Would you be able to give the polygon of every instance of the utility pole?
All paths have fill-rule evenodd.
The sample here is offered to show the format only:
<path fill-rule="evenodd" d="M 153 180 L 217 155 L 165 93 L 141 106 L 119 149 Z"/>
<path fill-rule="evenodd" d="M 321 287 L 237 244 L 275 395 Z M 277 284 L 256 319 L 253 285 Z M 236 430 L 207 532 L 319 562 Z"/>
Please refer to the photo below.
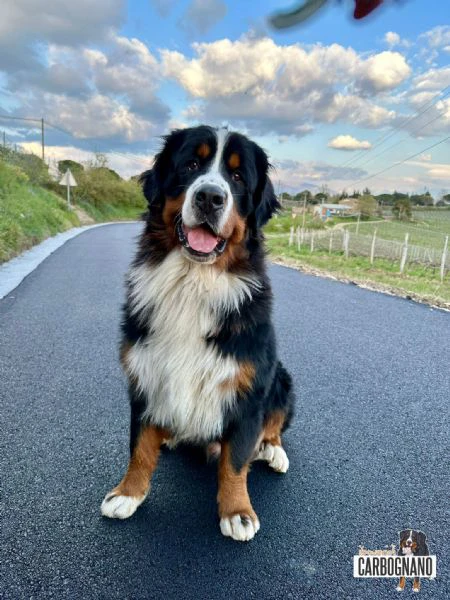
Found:
<path fill-rule="evenodd" d="M 42 156 L 42 161 L 46 160 L 45 159 L 45 150 L 44 131 L 44 118 L 41 118 L 41 138 Z"/>

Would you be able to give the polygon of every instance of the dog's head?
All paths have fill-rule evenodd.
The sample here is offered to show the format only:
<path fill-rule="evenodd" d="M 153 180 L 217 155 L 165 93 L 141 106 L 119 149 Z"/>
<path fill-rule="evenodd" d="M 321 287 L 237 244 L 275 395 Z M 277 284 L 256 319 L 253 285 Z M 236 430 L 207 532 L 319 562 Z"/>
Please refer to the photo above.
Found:
<path fill-rule="evenodd" d="M 265 224 L 279 206 L 268 176 L 269 163 L 265 152 L 256 144 L 241 134 L 205 126 L 174 131 L 166 137 L 164 146 L 156 157 L 153 169 L 142 176 L 144 193 L 148 201 L 150 219 L 160 222 L 156 232 L 167 251 L 178 245 L 185 257 L 192 261 L 211 264 L 228 254 L 228 259 L 235 254 L 238 246 L 242 247 L 249 235 L 256 235 L 260 227 Z"/>
<path fill-rule="evenodd" d="M 409 555 L 417 555 L 419 556 L 428 555 L 428 547 L 426 541 L 426 537 L 423 532 L 410 529 L 400 531 L 400 554 Z"/>

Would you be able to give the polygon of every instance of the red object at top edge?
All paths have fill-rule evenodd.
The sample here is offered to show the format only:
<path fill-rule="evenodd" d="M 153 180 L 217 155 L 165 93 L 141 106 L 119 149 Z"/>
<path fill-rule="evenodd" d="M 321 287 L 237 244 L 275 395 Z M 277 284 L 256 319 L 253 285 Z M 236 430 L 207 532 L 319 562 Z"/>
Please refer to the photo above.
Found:
<path fill-rule="evenodd" d="M 354 17 L 356 19 L 361 19 L 365 17 L 369 14 L 381 4 L 382 4 L 383 0 L 355 0 L 355 4 Z"/>

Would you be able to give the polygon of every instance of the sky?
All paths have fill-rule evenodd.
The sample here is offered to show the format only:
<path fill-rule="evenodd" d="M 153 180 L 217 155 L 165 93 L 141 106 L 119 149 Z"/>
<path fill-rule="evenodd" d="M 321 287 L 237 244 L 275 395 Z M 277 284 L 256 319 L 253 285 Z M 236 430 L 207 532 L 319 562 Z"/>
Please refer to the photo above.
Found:
<path fill-rule="evenodd" d="M 238 130 L 252 138 L 266 150 L 273 166 L 272 177 L 276 190 L 293 192 L 305 189 L 338 191 L 368 188 L 376 194 L 395 190 L 418 193 L 429 190 L 437 197 L 450 191 L 450 8 L 447 0 L 388 0 L 368 18 L 358 22 L 352 19 L 353 0 L 331 0 L 314 18 L 290 30 L 273 30 L 269 16 L 302 1 L 299 0 L 87 0 L 4 0 L 0 7 L 0 127 L 10 143 L 20 144 L 25 150 L 40 153 L 40 132 L 31 121 L 17 121 L 4 116 L 46 119 L 46 156 L 52 162 L 64 158 L 88 162 L 96 151 L 107 154 L 110 165 L 126 178 L 150 167 L 164 135 L 172 129 L 204 123 Z"/>

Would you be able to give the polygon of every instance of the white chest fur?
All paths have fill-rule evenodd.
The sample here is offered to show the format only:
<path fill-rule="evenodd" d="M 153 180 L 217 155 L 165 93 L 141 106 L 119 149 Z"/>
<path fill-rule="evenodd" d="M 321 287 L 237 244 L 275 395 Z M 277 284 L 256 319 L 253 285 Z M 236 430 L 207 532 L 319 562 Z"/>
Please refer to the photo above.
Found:
<path fill-rule="evenodd" d="M 216 330 L 220 316 L 228 311 L 238 309 L 244 298 L 250 298 L 258 282 L 248 277 L 218 271 L 211 266 L 189 262 L 178 250 L 173 250 L 160 266 L 154 267 L 143 265 L 136 268 L 131 272 L 131 281 L 135 283 L 132 298 L 132 311 L 149 322 L 151 333 L 147 339 L 136 344 L 129 352 L 126 359 L 130 375 L 136 377 L 140 389 L 147 397 L 147 414 L 155 424 L 169 428 L 177 440 L 199 441 L 221 436 L 224 411 L 233 405 L 236 397 L 225 384 L 237 375 L 239 366 L 234 357 L 225 357 L 211 344 L 207 344 L 205 338 Z"/>

